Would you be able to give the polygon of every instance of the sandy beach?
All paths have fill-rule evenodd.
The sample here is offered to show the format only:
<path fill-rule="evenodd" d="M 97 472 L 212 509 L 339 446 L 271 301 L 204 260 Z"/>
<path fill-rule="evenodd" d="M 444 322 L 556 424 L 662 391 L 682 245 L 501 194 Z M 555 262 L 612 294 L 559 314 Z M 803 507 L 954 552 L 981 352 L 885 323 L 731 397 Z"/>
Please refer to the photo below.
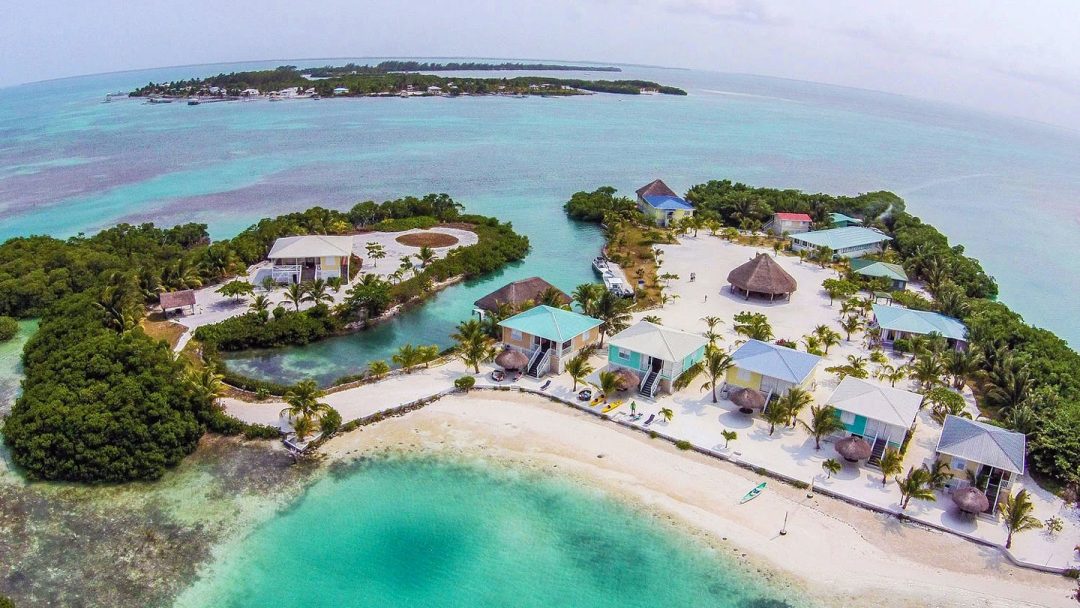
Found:
<path fill-rule="evenodd" d="M 765 478 L 731 464 L 679 449 L 643 434 L 618 427 L 531 394 L 476 392 L 467 395 L 446 397 L 424 408 L 332 439 L 322 449 L 331 460 L 349 460 L 386 451 L 404 451 L 474 457 L 567 475 L 607 491 L 679 525 L 764 571 L 790 576 L 813 600 L 829 605 L 996 607 L 1029 606 L 1076 606 L 1071 596 L 1076 584 L 1064 578 L 1020 569 L 1008 564 L 997 551 L 824 497 L 808 497 L 805 491 L 770 480 L 767 492 L 747 505 L 736 504 L 741 495 Z M 779 535 L 786 514 L 787 535 Z"/>

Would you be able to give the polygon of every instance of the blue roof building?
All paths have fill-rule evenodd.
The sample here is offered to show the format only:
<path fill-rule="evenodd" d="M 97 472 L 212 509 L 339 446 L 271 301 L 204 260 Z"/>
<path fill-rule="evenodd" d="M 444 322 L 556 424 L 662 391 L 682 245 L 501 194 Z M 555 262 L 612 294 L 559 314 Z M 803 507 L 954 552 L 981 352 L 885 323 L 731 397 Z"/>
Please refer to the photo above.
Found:
<path fill-rule="evenodd" d="M 638 210 L 661 226 L 668 227 L 674 222 L 693 215 L 694 207 L 684 199 L 680 197 L 661 180 L 657 179 L 636 191 Z"/>
<path fill-rule="evenodd" d="M 924 336 L 934 334 L 944 337 L 952 348 L 959 349 L 967 348 L 967 328 L 963 323 L 956 319 L 935 312 L 914 310 L 897 306 L 888 306 L 875 304 L 872 308 L 874 318 L 873 324 L 881 329 L 881 341 L 890 345 L 897 339 L 907 339 L 914 335 Z"/>
<path fill-rule="evenodd" d="M 882 251 L 885 243 L 893 239 L 883 233 L 875 229 L 858 226 L 849 226 L 824 230 L 807 232 L 791 235 L 792 249 L 796 251 L 815 251 L 823 247 L 828 247 L 836 257 L 857 257 L 871 253 L 877 253 Z"/>

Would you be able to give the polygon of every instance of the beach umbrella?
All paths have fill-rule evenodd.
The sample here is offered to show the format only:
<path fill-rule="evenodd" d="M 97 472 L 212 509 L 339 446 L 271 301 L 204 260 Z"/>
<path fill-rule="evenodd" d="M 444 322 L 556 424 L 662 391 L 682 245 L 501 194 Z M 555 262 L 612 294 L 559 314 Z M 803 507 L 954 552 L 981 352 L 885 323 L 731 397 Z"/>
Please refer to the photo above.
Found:
<path fill-rule="evenodd" d="M 860 437 L 851 436 L 836 442 L 835 447 L 836 451 L 845 459 L 852 462 L 869 458 L 872 452 L 872 447 L 866 440 Z"/>
<path fill-rule="evenodd" d="M 506 349 L 495 358 L 495 363 L 506 370 L 518 370 L 524 368 L 529 362 L 527 356 L 516 350 L 510 349 Z"/>
<path fill-rule="evenodd" d="M 969 513 L 978 513 L 986 511 L 989 506 L 989 500 L 983 492 L 974 486 L 967 486 L 954 492 L 952 496 L 953 501 L 961 511 Z"/>
<path fill-rule="evenodd" d="M 618 386 L 620 390 L 629 390 L 630 388 L 637 387 L 640 382 L 640 378 L 635 373 L 628 369 L 622 368 L 615 372 L 618 377 L 617 387 Z"/>
<path fill-rule="evenodd" d="M 762 409 L 765 404 L 765 396 L 758 391 L 747 388 L 742 388 L 737 390 L 731 395 L 730 400 L 742 409 L 747 410 Z"/>

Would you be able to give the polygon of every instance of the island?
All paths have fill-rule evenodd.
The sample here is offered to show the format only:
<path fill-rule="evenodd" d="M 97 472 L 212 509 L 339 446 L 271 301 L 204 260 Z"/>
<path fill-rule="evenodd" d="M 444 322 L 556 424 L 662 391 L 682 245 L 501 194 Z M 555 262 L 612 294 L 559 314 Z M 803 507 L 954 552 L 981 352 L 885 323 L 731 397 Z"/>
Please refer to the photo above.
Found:
<path fill-rule="evenodd" d="M 438 64 L 407 62 L 385 62 L 372 66 L 348 65 L 301 69 L 288 64 L 274 69 L 221 74 L 204 78 L 157 83 L 151 82 L 129 93 L 130 97 L 164 100 L 187 99 L 191 101 L 231 100 L 261 98 L 276 100 L 285 98 L 442 96 L 447 97 L 491 95 L 526 96 L 569 96 L 602 93 L 634 95 L 649 94 L 686 95 L 686 90 L 645 80 L 591 80 L 528 76 L 507 78 L 448 77 L 419 72 L 462 70 L 477 71 L 575 71 L 582 66 L 567 66 L 540 64 Z M 587 68 L 592 71 L 616 71 L 617 68 Z"/>

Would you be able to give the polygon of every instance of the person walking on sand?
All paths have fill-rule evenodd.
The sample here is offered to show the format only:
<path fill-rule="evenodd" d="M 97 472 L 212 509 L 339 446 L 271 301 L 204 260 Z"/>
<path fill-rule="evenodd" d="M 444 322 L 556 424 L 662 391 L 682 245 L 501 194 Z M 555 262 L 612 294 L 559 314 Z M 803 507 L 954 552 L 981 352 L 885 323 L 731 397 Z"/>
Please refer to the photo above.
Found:
<path fill-rule="evenodd" d="M 707 303 L 708 295 L 709 294 L 705 294 L 704 299 L 704 303 Z"/>

